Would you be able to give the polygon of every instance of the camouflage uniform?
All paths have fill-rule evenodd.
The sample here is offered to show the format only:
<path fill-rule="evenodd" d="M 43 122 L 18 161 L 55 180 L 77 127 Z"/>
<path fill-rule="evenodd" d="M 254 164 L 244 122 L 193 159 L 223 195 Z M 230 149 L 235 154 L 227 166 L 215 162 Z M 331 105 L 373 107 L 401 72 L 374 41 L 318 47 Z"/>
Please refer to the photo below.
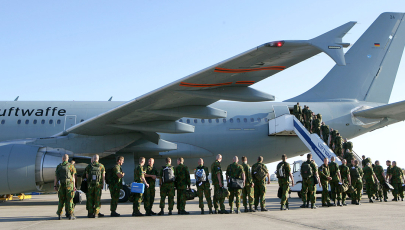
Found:
<path fill-rule="evenodd" d="M 375 165 L 375 167 L 373 169 L 378 180 L 379 180 L 380 186 L 380 188 L 377 193 L 379 193 L 376 195 L 380 198 L 382 198 L 384 195 L 384 199 L 387 199 L 387 188 L 386 190 L 384 186 L 381 186 L 384 182 L 385 184 L 385 178 L 383 176 L 384 169 L 383 168 L 381 165 Z"/>
<path fill-rule="evenodd" d="M 211 192 L 210 184 L 208 178 L 209 172 L 208 167 L 199 165 L 197 168 L 198 169 L 203 169 L 207 178 L 206 181 L 202 182 L 197 181 L 197 192 L 199 199 L 199 208 L 203 209 L 204 207 L 204 201 L 203 203 L 204 194 L 207 201 L 208 206 L 211 211 L 212 207 Z"/>
<path fill-rule="evenodd" d="M 307 203 L 307 199 L 311 201 L 311 204 L 315 204 L 316 200 L 316 188 L 314 180 L 315 180 L 314 175 L 316 175 L 318 171 L 316 164 L 312 162 L 309 160 L 305 161 L 309 164 L 312 169 L 312 176 L 309 177 L 305 179 L 303 177 L 302 186 L 302 197 L 303 203 Z M 308 192 L 308 196 L 307 194 Z"/>
<path fill-rule="evenodd" d="M 323 164 L 319 167 L 318 172 L 319 170 L 319 175 L 322 187 L 322 205 L 329 204 L 330 204 L 329 191 L 329 181 L 326 177 L 330 177 L 329 166 L 327 166 L 324 164 Z"/>
<path fill-rule="evenodd" d="M 368 166 L 365 166 L 363 169 L 364 176 L 363 177 L 364 180 L 366 184 L 366 192 L 368 196 L 369 199 L 371 199 L 373 195 L 374 193 L 375 195 L 375 183 L 374 178 L 373 176 L 374 172 L 372 168 Z"/>
<path fill-rule="evenodd" d="M 342 146 L 343 138 L 340 136 L 336 136 L 334 139 L 335 149 L 334 147 L 334 152 L 337 156 L 341 156 L 342 154 Z"/>
<path fill-rule="evenodd" d="M 341 176 L 342 182 L 344 184 L 348 185 L 349 183 L 348 175 L 350 175 L 350 171 L 348 166 L 344 165 L 340 165 L 339 168 Z M 346 200 L 346 198 L 347 192 L 342 192 L 342 203 L 344 204 Z"/>
<path fill-rule="evenodd" d="M 218 179 L 217 175 L 220 174 L 221 183 L 223 183 L 223 178 L 222 171 L 220 163 L 216 160 L 211 166 L 212 178 L 212 183 L 214 186 L 214 195 L 213 199 L 214 207 L 216 210 L 220 207 L 221 211 L 225 211 L 225 209 L 224 202 L 225 198 L 221 198 L 220 193 L 220 188 Z"/>
<path fill-rule="evenodd" d="M 142 202 L 143 196 L 143 194 L 141 193 L 134 193 L 133 196 L 134 197 L 133 204 L 133 213 L 139 213 L 140 211 L 140 206 Z M 143 183 L 142 178 L 146 172 L 144 167 L 140 165 L 139 165 L 135 168 L 134 173 L 134 182 L 139 183 Z"/>
<path fill-rule="evenodd" d="M 357 166 L 352 166 L 350 169 L 351 183 L 354 188 L 355 191 L 352 194 L 352 200 L 360 202 L 362 196 L 363 184 L 362 178 L 363 174 L 363 173 L 362 169 Z M 357 171 L 359 175 L 357 179 L 354 172 L 355 171 Z"/>
<path fill-rule="evenodd" d="M 301 122 L 302 122 L 302 115 L 301 117 L 302 111 L 301 106 L 297 105 L 294 105 L 294 108 L 293 113 L 297 119 Z"/>
<path fill-rule="evenodd" d="M 180 210 L 185 210 L 186 200 L 186 189 L 188 186 L 189 188 L 191 183 L 189 171 L 188 167 L 183 164 L 179 164 L 175 169 L 176 186 L 177 190 L 177 208 L 180 212 Z"/>
<path fill-rule="evenodd" d="M 118 201 L 119 199 L 120 189 L 122 189 L 122 178 L 120 178 L 116 175 L 119 173 L 122 173 L 122 169 L 120 165 L 118 164 L 117 164 L 113 167 L 112 172 L 111 181 L 109 185 L 109 187 L 111 198 L 111 203 L 110 210 L 111 212 L 115 212 L 117 208 Z"/>
<path fill-rule="evenodd" d="M 393 194 L 394 198 L 395 199 L 399 199 L 399 195 L 402 198 L 404 198 L 403 190 L 402 186 L 403 178 L 403 174 L 402 170 L 398 167 L 397 166 L 393 166 L 390 171 L 390 172 L 392 175 L 391 181 L 394 188 Z"/>
<path fill-rule="evenodd" d="M 312 132 L 318 134 L 319 138 L 321 136 L 320 134 L 321 120 L 317 118 L 318 119 L 313 119 L 312 124 Z"/>
<path fill-rule="evenodd" d="M 351 161 L 354 157 L 354 154 L 350 151 L 351 152 L 346 152 L 345 150 L 344 155 L 344 160 L 345 158 L 347 162 L 347 166 L 350 168 L 352 165 L 351 166 Z"/>
<path fill-rule="evenodd" d="M 323 141 L 327 144 L 328 142 L 330 131 L 329 126 L 327 125 L 321 125 L 321 129 L 320 127 L 322 133 L 322 137 Z"/>
<path fill-rule="evenodd" d="M 288 203 L 288 194 L 290 189 L 289 184 L 290 177 L 289 177 L 291 170 L 289 163 L 283 161 L 278 164 L 277 169 L 281 167 L 280 163 L 285 165 L 283 166 L 285 171 L 284 177 L 282 177 L 278 178 L 279 187 L 283 188 L 282 189 L 282 195 L 280 204 L 283 205 L 289 204 Z"/>
<path fill-rule="evenodd" d="M 339 177 L 338 179 L 339 168 L 338 164 L 335 162 L 330 162 L 329 165 L 330 174 L 332 178 L 331 183 L 330 181 L 331 191 L 331 199 L 335 202 L 336 198 L 339 202 L 342 198 L 342 194 L 338 192 L 337 192 L 339 184 Z"/>
<path fill-rule="evenodd" d="M 349 149 L 351 153 L 353 149 L 353 143 L 350 141 L 347 142 L 344 142 L 342 146 L 344 153 L 346 153 L 346 150 Z"/>
<path fill-rule="evenodd" d="M 371 158 L 367 157 L 369 158 L 364 158 L 366 159 L 362 160 L 362 167 L 364 168 L 368 163 L 372 163 Z"/>
<path fill-rule="evenodd" d="M 302 116 L 302 122 L 305 127 L 305 121 L 306 121 L 305 117 L 307 110 L 307 109 L 305 106 L 303 110 L 302 108 L 302 113 L 301 118 Z"/>
<path fill-rule="evenodd" d="M 245 175 L 245 186 L 242 190 L 243 203 L 244 207 L 247 207 L 248 202 L 250 204 L 248 205 L 253 205 L 254 201 L 254 189 L 252 186 L 253 181 L 251 173 L 250 165 L 248 164 L 243 163 L 240 165 L 242 165 Z"/>
<path fill-rule="evenodd" d="M 58 165 L 55 172 L 55 175 L 57 179 L 59 184 L 58 195 L 59 199 L 58 206 L 57 215 L 61 215 L 63 208 L 65 204 L 68 208 L 68 214 L 69 216 L 73 214 L 74 210 L 73 202 L 74 192 L 75 194 L 73 180 L 75 173 L 76 175 L 76 170 L 74 166 L 66 161 L 64 161 L 64 162 Z M 69 178 L 64 178 L 64 172 L 65 174 Z M 67 170 L 66 174 L 64 170 L 65 169 Z M 65 182 L 61 181 L 65 179 Z"/>
<path fill-rule="evenodd" d="M 175 191 L 174 187 L 174 182 L 165 182 L 167 183 L 162 183 L 162 185 L 160 189 L 161 200 L 160 201 L 160 207 L 162 210 L 165 206 L 165 201 L 166 195 L 168 198 L 168 203 L 169 209 L 167 210 L 171 211 L 173 210 L 174 202 Z M 174 172 L 174 167 L 169 164 L 165 165 L 167 166 L 163 166 L 160 172 L 160 178 L 164 179 L 163 178 L 163 169 L 167 167 L 171 167 Z"/>
<path fill-rule="evenodd" d="M 144 198 L 144 205 L 145 211 L 150 212 L 152 211 L 152 207 L 154 202 L 155 196 L 155 184 L 156 180 L 155 180 L 150 177 L 146 177 L 145 179 L 149 185 L 149 187 L 145 189 Z M 146 174 L 150 175 L 154 175 L 159 178 L 159 174 L 155 167 L 152 167 L 148 165 L 146 168 Z"/>
<path fill-rule="evenodd" d="M 98 162 L 93 162 L 90 166 L 86 167 L 86 174 L 90 177 L 88 179 L 87 177 L 88 187 L 87 198 L 86 204 L 88 208 L 88 213 L 98 215 L 100 211 L 101 205 L 101 194 L 103 186 L 103 175 L 105 172 L 105 166 Z M 90 178 L 91 175 L 90 175 L 92 167 L 98 167 L 101 173 L 101 177 L 97 182 L 93 183 L 92 182 L 92 178 Z"/>
<path fill-rule="evenodd" d="M 257 207 L 260 201 L 261 208 L 265 208 L 265 203 L 266 183 L 266 176 L 264 179 L 260 180 L 255 177 L 254 173 L 254 169 L 255 169 L 260 165 L 267 171 L 268 171 L 267 166 L 260 162 L 258 162 L 252 165 L 252 175 L 254 186 L 254 203 L 255 207 Z"/>
<path fill-rule="evenodd" d="M 312 130 L 311 129 L 311 124 L 313 119 L 312 116 L 312 112 L 309 108 L 306 112 L 306 117 L 305 126 L 308 131 Z"/>
<path fill-rule="evenodd" d="M 337 137 L 338 130 L 332 130 L 334 131 L 330 132 L 330 138 L 331 136 L 330 141 L 329 147 L 332 148 L 332 147 L 334 143 L 336 135 Z"/>
<path fill-rule="evenodd" d="M 242 166 L 235 162 L 234 162 L 227 167 L 226 174 L 228 178 L 242 179 L 242 175 L 244 172 L 244 170 Z M 229 193 L 230 191 L 229 201 L 229 205 L 232 212 L 234 200 L 235 197 L 235 201 L 237 209 L 239 209 L 240 205 L 240 198 L 242 190 L 243 189 L 229 188 L 228 186 Z"/>

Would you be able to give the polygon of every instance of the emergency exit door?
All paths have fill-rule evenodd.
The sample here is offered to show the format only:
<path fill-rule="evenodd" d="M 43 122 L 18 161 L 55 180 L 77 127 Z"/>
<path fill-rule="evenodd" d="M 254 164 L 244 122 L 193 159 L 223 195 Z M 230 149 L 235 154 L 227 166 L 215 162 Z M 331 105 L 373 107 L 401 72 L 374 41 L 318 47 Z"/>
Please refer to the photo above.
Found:
<path fill-rule="evenodd" d="M 74 115 L 66 115 L 65 117 L 65 121 L 64 130 L 65 130 L 75 125 L 76 123 L 76 117 L 78 116 Z"/>

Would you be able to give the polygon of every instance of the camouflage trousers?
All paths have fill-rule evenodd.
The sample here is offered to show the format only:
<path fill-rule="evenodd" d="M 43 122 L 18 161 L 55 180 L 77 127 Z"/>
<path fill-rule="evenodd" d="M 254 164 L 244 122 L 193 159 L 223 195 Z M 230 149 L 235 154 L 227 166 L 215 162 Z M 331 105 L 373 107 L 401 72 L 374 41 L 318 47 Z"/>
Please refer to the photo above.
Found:
<path fill-rule="evenodd" d="M 295 113 L 294 116 L 301 122 L 302 122 L 302 118 L 303 119 L 301 114 L 299 113 Z"/>
<path fill-rule="evenodd" d="M 110 184 L 109 188 L 111 197 L 111 201 L 110 210 L 111 212 L 115 212 L 117 208 L 117 205 L 119 200 L 120 188 L 117 186 L 111 186 Z"/>
<path fill-rule="evenodd" d="M 173 210 L 174 204 L 174 199 L 175 193 L 174 184 L 173 182 L 171 183 L 164 183 L 160 188 L 160 194 L 161 198 L 160 203 L 160 208 L 164 208 L 165 206 L 165 202 L 166 196 L 168 197 L 168 201 L 169 211 Z"/>
<path fill-rule="evenodd" d="M 330 182 L 331 192 L 331 201 L 332 199 L 335 203 L 336 199 L 339 201 L 342 200 L 342 193 L 338 192 L 339 181 L 332 181 Z"/>
<path fill-rule="evenodd" d="M 310 121 L 305 121 L 304 124 L 305 127 L 309 132 L 311 128 L 311 124 Z"/>
<path fill-rule="evenodd" d="M 316 133 L 319 137 L 321 136 L 320 133 L 320 128 L 318 127 L 313 127 L 312 131 L 314 132 L 312 133 Z"/>
<path fill-rule="evenodd" d="M 155 188 L 153 187 L 154 188 L 148 187 L 150 188 L 146 188 L 144 195 L 144 209 L 147 211 L 151 211 L 154 202 L 155 196 Z"/>
<path fill-rule="evenodd" d="M 375 183 L 370 180 L 371 181 L 366 181 L 366 192 L 368 196 L 369 199 L 371 199 L 376 192 L 375 189 Z"/>
<path fill-rule="evenodd" d="M 86 206 L 88 209 L 88 213 L 93 213 L 97 215 L 99 213 L 101 206 L 101 199 L 102 185 L 96 185 L 94 186 L 89 186 L 87 194 L 86 193 L 87 198 L 86 202 Z"/>
<path fill-rule="evenodd" d="M 249 205 L 253 205 L 254 201 L 254 188 L 249 184 L 247 184 L 242 190 L 243 205 L 246 207 L 249 202 Z"/>
<path fill-rule="evenodd" d="M 234 200 L 235 199 L 236 208 L 239 208 L 240 206 L 240 198 L 242 191 L 242 189 L 234 189 L 228 188 L 229 193 L 230 191 L 229 201 L 229 205 L 231 209 L 233 208 Z"/>
<path fill-rule="evenodd" d="M 404 198 L 403 190 L 402 185 L 402 183 L 392 183 L 393 188 L 394 186 L 393 194 L 394 198 L 400 198 L 398 197 Z"/>
<path fill-rule="evenodd" d="M 213 198 L 214 208 L 217 210 L 220 206 L 220 210 L 225 210 L 225 206 L 224 204 L 225 198 L 220 198 L 222 197 L 218 194 L 220 194 L 220 189 L 222 188 L 218 185 L 214 185 L 214 194 Z"/>
<path fill-rule="evenodd" d="M 288 203 L 288 194 L 290 189 L 289 184 L 290 183 L 282 183 L 278 185 L 282 188 L 282 196 L 280 204 L 282 205 L 286 205 L 284 204 Z"/>
<path fill-rule="evenodd" d="M 262 208 L 265 208 L 265 197 L 266 189 L 265 180 L 259 181 L 255 180 L 257 181 L 254 181 L 254 205 L 257 206 L 258 206 L 260 200 L 260 204 Z"/>
<path fill-rule="evenodd" d="M 309 199 L 311 202 L 311 204 L 315 204 L 316 200 L 315 196 L 316 194 L 316 187 L 314 183 L 314 179 L 313 177 L 309 177 L 311 178 L 303 179 L 302 184 L 302 191 L 301 189 L 302 199 L 305 204 Z"/>
<path fill-rule="evenodd" d="M 352 185 L 354 188 L 355 192 L 353 193 L 352 194 L 352 200 L 360 201 L 362 196 L 363 184 L 361 180 L 362 179 L 356 179 L 358 180 L 354 180 L 352 181 Z"/>
<path fill-rule="evenodd" d="M 64 205 L 66 205 L 68 212 L 69 215 L 73 214 L 74 210 L 73 199 L 75 191 L 74 191 L 73 187 L 73 183 L 69 183 L 67 184 L 61 184 L 58 191 L 58 198 L 59 198 L 57 214 L 60 215 L 62 212 Z"/>
<path fill-rule="evenodd" d="M 328 141 L 329 135 L 323 135 L 323 140 L 327 145 Z"/>
<path fill-rule="evenodd" d="M 177 189 L 177 209 L 180 210 L 185 210 L 186 202 L 186 189 Z"/>
<path fill-rule="evenodd" d="M 321 181 L 322 189 L 322 204 L 325 204 L 330 203 L 329 192 L 329 182 L 327 181 Z"/>
<path fill-rule="evenodd" d="M 208 207 L 211 209 L 213 205 L 212 206 L 211 196 L 211 192 L 210 185 L 209 183 L 205 183 L 200 186 L 197 186 L 197 194 L 199 198 L 199 208 L 204 208 L 204 204 L 203 199 L 205 194 L 205 197 L 207 201 Z"/>
<path fill-rule="evenodd" d="M 340 146 L 336 146 L 334 150 L 334 152 L 338 157 L 342 155 L 342 147 Z"/>
<path fill-rule="evenodd" d="M 134 197 L 133 204 L 133 212 L 136 213 L 140 212 L 140 207 L 142 202 L 143 196 L 143 194 L 141 193 L 134 193 L 133 196 Z"/>

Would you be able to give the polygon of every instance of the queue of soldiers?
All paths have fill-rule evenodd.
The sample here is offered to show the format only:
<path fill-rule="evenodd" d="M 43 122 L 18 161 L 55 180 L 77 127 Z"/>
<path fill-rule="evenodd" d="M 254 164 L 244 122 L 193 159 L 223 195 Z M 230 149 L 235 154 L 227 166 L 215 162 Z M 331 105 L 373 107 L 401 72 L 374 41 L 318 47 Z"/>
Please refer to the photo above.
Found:
<path fill-rule="evenodd" d="M 241 213 L 240 204 L 241 195 L 243 200 L 244 212 L 257 212 L 259 205 L 261 211 L 267 211 L 265 204 L 266 182 L 270 185 L 270 175 L 266 166 L 263 162 L 263 157 L 259 157 L 256 163 L 250 167 L 245 156 L 241 157 L 243 164 L 239 164 L 239 158 L 235 156 L 232 163 L 226 169 L 226 178 L 228 189 L 224 188 L 224 181 L 221 164 L 222 156 L 218 154 L 215 161 L 211 166 L 212 184 L 214 188 L 214 195 L 211 201 L 211 186 L 208 178 L 209 168 L 204 165 L 204 160 L 200 157 L 195 173 L 197 192 L 201 214 L 205 214 L 203 199 L 205 195 L 209 210 L 208 214 L 218 214 Z M 177 190 L 177 208 L 179 216 L 190 214 L 186 210 L 186 194 L 190 189 L 191 181 L 188 167 L 184 165 L 184 158 L 177 158 L 177 167 L 172 166 L 170 158 L 166 158 L 166 165 L 161 168 L 159 173 L 154 166 L 154 158 L 149 158 L 147 167 L 145 163 L 145 157 L 140 157 L 138 166 L 134 169 L 134 182 L 145 184 L 145 193 L 133 193 L 133 211 L 132 216 L 141 216 L 164 215 L 166 196 L 168 200 L 168 216 L 173 214 L 175 190 Z M 81 190 L 86 190 L 86 207 L 89 219 L 105 216 L 100 213 L 102 189 L 107 182 L 111 196 L 111 217 L 118 217 L 121 215 L 116 212 L 120 191 L 123 185 L 122 180 L 125 176 L 122 167 L 125 158 L 119 155 L 116 165 L 110 169 L 111 174 L 106 174 L 106 169 L 99 161 L 99 155 L 94 155 L 90 164 L 85 169 L 85 179 L 88 185 Z M 66 216 L 71 220 L 75 219 L 72 199 L 76 189 L 75 182 L 76 168 L 68 162 L 68 155 L 64 155 L 61 164 L 56 167 L 54 186 L 56 191 L 58 191 L 59 201 L 57 213 L 59 219 L 61 219 L 62 209 L 66 205 Z M 289 209 L 287 200 L 289 185 L 289 178 L 279 180 L 279 185 L 283 187 L 281 209 Z M 155 197 L 155 182 L 159 177 L 160 189 L 160 212 L 156 213 L 152 210 Z M 287 157 L 283 156 L 284 167 L 279 171 L 293 179 L 289 164 L 284 161 Z M 140 207 L 143 199 L 146 214 L 140 213 Z M 226 210 L 224 202 L 228 196 L 230 211 Z"/>

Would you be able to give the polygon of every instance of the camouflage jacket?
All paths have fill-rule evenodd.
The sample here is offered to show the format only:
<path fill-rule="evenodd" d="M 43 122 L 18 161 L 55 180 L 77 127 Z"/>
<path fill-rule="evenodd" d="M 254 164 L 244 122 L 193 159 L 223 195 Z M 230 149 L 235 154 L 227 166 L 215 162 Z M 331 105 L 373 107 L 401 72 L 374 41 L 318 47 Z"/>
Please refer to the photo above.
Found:
<path fill-rule="evenodd" d="M 343 138 L 340 136 L 336 136 L 334 139 L 335 148 L 338 147 L 342 147 Z"/>
<path fill-rule="evenodd" d="M 345 152 L 344 155 L 344 159 L 346 159 L 348 165 L 351 165 L 351 159 L 355 158 L 354 157 L 354 154 L 351 152 Z"/>
<path fill-rule="evenodd" d="M 117 174 L 122 173 L 122 167 L 118 164 L 116 164 L 112 169 L 111 182 L 109 186 L 113 188 L 121 188 L 122 186 L 122 181 L 123 179 L 118 177 Z"/>
<path fill-rule="evenodd" d="M 86 175 L 90 176 L 92 166 L 96 166 L 96 167 L 98 166 L 101 172 L 101 177 L 102 177 L 104 173 L 105 175 L 105 169 L 104 165 L 98 162 L 94 162 L 90 164 L 85 168 L 85 171 Z M 90 186 L 89 179 L 90 178 L 87 178 L 87 180 Z M 101 183 L 103 183 L 102 178 L 99 179 L 101 179 Z"/>
<path fill-rule="evenodd" d="M 319 168 L 318 170 L 319 174 L 319 175 L 321 182 L 328 182 L 327 177 L 330 177 L 329 165 L 327 166 L 324 164 L 322 164 Z"/>
<path fill-rule="evenodd" d="M 387 166 L 387 174 L 386 172 L 387 176 L 391 175 L 391 170 L 393 166 L 391 165 L 389 166 Z"/>
<path fill-rule="evenodd" d="M 344 182 L 344 183 L 349 181 L 348 179 L 348 175 L 350 175 L 350 171 L 348 166 L 344 165 L 340 165 L 339 168 L 341 176 L 342 182 Z"/>
<path fill-rule="evenodd" d="M 313 127 L 314 128 L 318 128 L 319 129 L 321 125 L 321 123 L 319 119 L 313 119 L 312 123 Z"/>
<path fill-rule="evenodd" d="M 154 176 L 159 177 L 159 173 L 155 167 L 152 167 L 148 165 L 149 166 L 146 166 L 145 170 L 145 174 L 152 175 L 156 175 Z M 150 177 L 147 177 L 145 178 L 148 184 L 149 184 L 149 188 L 155 188 L 155 184 L 156 180 L 155 180 Z"/>
<path fill-rule="evenodd" d="M 329 166 L 330 174 L 332 178 L 332 182 L 336 182 L 339 181 L 338 174 L 339 171 L 340 173 L 339 166 L 336 162 L 330 162 L 328 166 Z"/>
<path fill-rule="evenodd" d="M 353 175 L 351 171 L 354 167 L 359 173 L 359 177 L 358 180 L 361 181 L 362 181 L 363 175 L 363 171 L 360 167 L 356 166 L 352 166 L 349 170 L 350 170 L 350 174 L 352 182 L 353 183 L 355 179 L 354 174 Z"/>
<path fill-rule="evenodd" d="M 66 164 L 69 170 L 71 175 L 70 174 L 70 179 L 67 180 L 66 183 L 73 183 L 73 179 L 75 174 L 76 174 L 76 170 L 74 166 L 68 162 L 66 161 L 63 162 L 57 166 L 57 167 L 55 171 L 55 176 L 56 176 L 58 181 L 60 181 L 60 178 L 58 178 L 58 172 L 62 166 L 66 166 Z"/>
<path fill-rule="evenodd" d="M 312 112 L 309 108 L 306 112 L 306 117 L 307 117 L 306 121 L 312 121 L 312 117 L 313 119 L 312 114 Z"/>
<path fill-rule="evenodd" d="M 374 183 L 374 178 L 373 176 L 374 172 L 372 167 L 366 166 L 363 169 L 364 177 L 363 175 L 363 179 L 367 182 L 365 183 Z"/>
<path fill-rule="evenodd" d="M 290 179 L 291 168 L 289 163 L 287 162 L 281 161 L 277 166 L 277 168 L 279 168 L 278 165 L 282 164 L 283 162 L 284 166 L 283 165 L 285 172 L 285 177 L 281 178 L 278 178 L 279 185 L 280 184 L 282 184 L 289 183 Z"/>
<path fill-rule="evenodd" d="M 176 184 L 176 188 L 179 189 L 185 189 L 191 184 L 189 171 L 187 166 L 184 165 L 184 164 L 180 164 L 175 168 L 174 175 L 175 173 Z"/>
<path fill-rule="evenodd" d="M 253 181 L 251 173 L 251 168 L 249 164 L 242 163 L 241 165 L 243 168 L 243 172 L 244 170 L 246 180 L 245 182 L 245 186 L 249 186 L 251 185 Z"/>
<path fill-rule="evenodd" d="M 294 105 L 294 108 L 293 113 L 296 114 L 301 114 L 302 112 L 301 106 L 297 105 Z"/>
<path fill-rule="evenodd" d="M 212 184 L 215 185 L 219 185 L 219 183 L 217 175 L 220 174 L 221 182 L 223 182 L 223 176 L 221 166 L 219 161 L 218 163 L 217 159 L 211 166 L 212 180 Z"/>
<path fill-rule="evenodd" d="M 260 165 L 262 165 L 262 166 L 268 173 L 268 170 L 265 164 L 261 163 L 262 162 L 258 162 L 252 165 L 252 175 L 253 181 L 254 183 L 263 182 L 265 181 L 267 176 L 261 181 L 258 180 L 253 174 L 254 174 L 254 170 Z"/>
<path fill-rule="evenodd" d="M 239 164 L 234 162 L 235 163 L 230 164 L 227 168 L 226 172 L 226 176 L 230 177 L 228 178 L 232 178 L 241 179 L 242 177 L 243 172 L 244 174 L 244 170 L 241 164 L 240 166 Z"/>
<path fill-rule="evenodd" d="M 169 167 L 171 167 L 173 171 L 173 173 L 175 173 L 175 169 L 174 166 L 167 164 L 163 167 L 162 167 L 159 174 L 162 181 L 163 182 L 163 174 L 164 168 Z M 166 182 L 168 183 L 163 183 L 163 186 L 166 184 L 169 184 L 174 185 L 174 182 Z"/>
<path fill-rule="evenodd" d="M 328 136 L 330 132 L 329 130 L 330 130 L 328 125 L 321 125 L 321 127 L 322 135 L 325 136 L 325 135 Z"/>
<path fill-rule="evenodd" d="M 385 179 L 383 175 L 384 170 L 382 166 L 380 165 L 375 165 L 374 169 L 373 169 L 375 174 L 377 178 L 380 182 L 380 183 L 385 181 Z"/>
<path fill-rule="evenodd" d="M 135 169 L 134 172 L 134 182 L 140 183 L 144 183 L 143 182 L 141 178 L 144 177 L 145 172 L 146 174 L 145 167 L 143 166 L 138 165 Z"/>
<path fill-rule="evenodd" d="M 394 184 L 398 183 L 402 183 L 403 179 L 403 173 L 402 171 L 399 167 L 395 166 L 393 168 L 392 166 L 391 173 L 392 175 L 391 182 Z"/>
<path fill-rule="evenodd" d="M 334 140 L 338 132 L 338 130 L 332 130 L 334 131 L 330 132 L 331 138 L 331 142 L 333 145 L 334 141 Z"/>
<path fill-rule="evenodd" d="M 305 108 L 303 110 L 302 108 L 302 113 L 303 119 L 305 114 L 306 116 L 307 109 Z"/>

